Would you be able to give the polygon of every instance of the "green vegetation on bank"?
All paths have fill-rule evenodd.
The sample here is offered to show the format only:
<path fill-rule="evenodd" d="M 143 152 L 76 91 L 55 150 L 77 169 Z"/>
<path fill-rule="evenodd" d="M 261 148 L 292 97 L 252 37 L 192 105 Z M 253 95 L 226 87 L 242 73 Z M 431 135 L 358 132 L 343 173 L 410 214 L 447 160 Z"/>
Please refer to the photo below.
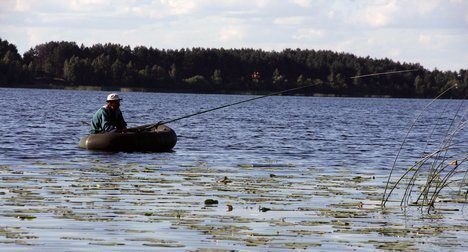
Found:
<path fill-rule="evenodd" d="M 0 85 L 14 87 L 25 85 L 30 85 L 39 87 L 50 84 L 67 88 L 96 88 L 111 89 L 123 87 L 138 90 L 142 89 L 187 92 L 243 92 L 260 93 L 283 90 L 303 85 L 316 85 L 296 92 L 303 95 L 328 94 L 352 96 L 433 97 L 453 84 L 457 84 L 458 88 L 451 90 L 446 97 L 464 98 L 468 91 L 468 69 L 462 69 L 457 72 L 451 71 L 428 70 L 417 64 L 401 63 L 386 59 L 377 59 L 358 57 L 351 54 L 320 50 L 286 49 L 280 52 L 251 49 L 224 49 L 198 48 L 174 50 L 163 50 L 141 46 L 133 48 L 116 44 L 97 44 L 90 47 L 80 46 L 73 42 L 50 42 L 35 46 L 21 56 L 14 45 L 5 40 L 0 39 Z M 365 78 L 351 79 L 352 76 L 381 72 L 404 70 L 417 69 L 419 71 Z"/>

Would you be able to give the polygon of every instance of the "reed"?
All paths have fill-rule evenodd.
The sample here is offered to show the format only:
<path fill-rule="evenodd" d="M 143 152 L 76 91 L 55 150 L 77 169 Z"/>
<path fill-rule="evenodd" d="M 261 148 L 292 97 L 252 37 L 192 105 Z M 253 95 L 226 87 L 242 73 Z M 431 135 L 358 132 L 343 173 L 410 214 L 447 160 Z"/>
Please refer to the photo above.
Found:
<path fill-rule="evenodd" d="M 431 106 L 442 96 L 452 89 L 457 87 L 456 83 L 442 92 L 435 98 L 428 103 L 416 117 L 406 133 L 398 150 L 387 180 L 381 202 L 381 207 L 384 208 L 392 196 L 400 192 L 397 197 L 399 197 L 400 205 L 406 209 L 407 206 L 419 206 L 425 208 L 429 211 L 433 210 L 437 201 L 441 197 L 441 192 L 445 189 L 453 189 L 452 184 L 458 184 L 459 188 L 457 194 L 465 196 L 463 203 L 467 203 L 468 191 L 466 191 L 468 173 L 466 162 L 468 159 L 468 153 L 464 151 L 467 147 L 465 143 L 457 141 L 457 137 L 466 133 L 467 117 L 467 110 L 463 107 L 466 97 L 461 101 L 455 110 L 451 110 L 447 105 L 437 117 L 436 122 L 428 133 L 427 139 L 421 155 L 415 160 L 413 165 L 408 168 L 398 177 L 394 176 L 398 168 L 398 164 L 403 153 L 404 148 L 408 143 L 411 133 L 414 133 L 417 123 L 425 123 L 420 121 L 423 117 L 424 113 L 431 113 Z M 431 146 L 436 146 L 428 153 L 427 151 Z M 453 111 L 453 116 L 446 117 Z M 411 202 L 414 195 L 416 200 Z M 459 179 L 460 175 L 464 175 L 462 179 Z M 426 132 L 415 132 L 420 134 Z"/>

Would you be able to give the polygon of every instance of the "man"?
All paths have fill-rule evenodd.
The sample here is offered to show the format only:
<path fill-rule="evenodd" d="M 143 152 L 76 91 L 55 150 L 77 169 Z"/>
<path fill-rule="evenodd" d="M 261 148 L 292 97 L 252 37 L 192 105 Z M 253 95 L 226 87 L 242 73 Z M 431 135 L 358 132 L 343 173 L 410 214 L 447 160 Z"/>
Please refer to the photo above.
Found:
<path fill-rule="evenodd" d="M 120 101 L 121 99 L 118 94 L 112 93 L 107 96 L 106 104 L 97 111 L 94 115 L 92 119 L 92 123 L 90 133 L 93 134 L 108 132 L 127 132 L 126 124 L 127 125 L 120 110 Z"/>

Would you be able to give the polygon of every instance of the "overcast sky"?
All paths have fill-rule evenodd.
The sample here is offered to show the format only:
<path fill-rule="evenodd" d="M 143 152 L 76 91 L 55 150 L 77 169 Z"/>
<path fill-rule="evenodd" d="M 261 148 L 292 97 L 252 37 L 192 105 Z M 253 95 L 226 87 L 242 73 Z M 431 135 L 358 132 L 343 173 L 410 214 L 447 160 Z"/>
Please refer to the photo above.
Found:
<path fill-rule="evenodd" d="M 212 48 L 254 48 L 280 51 L 285 48 L 320 49 L 351 53 L 360 56 L 369 56 L 373 58 L 389 58 L 399 62 L 419 63 L 428 69 L 451 70 L 468 69 L 468 0 L 376 0 L 372 1 L 354 0 L 155 0 L 0 0 L 0 37 L 16 45 L 21 54 L 38 44 L 53 41 L 71 41 L 88 46 L 98 43 L 116 43 L 124 45 L 172 49 L 199 47 Z"/>

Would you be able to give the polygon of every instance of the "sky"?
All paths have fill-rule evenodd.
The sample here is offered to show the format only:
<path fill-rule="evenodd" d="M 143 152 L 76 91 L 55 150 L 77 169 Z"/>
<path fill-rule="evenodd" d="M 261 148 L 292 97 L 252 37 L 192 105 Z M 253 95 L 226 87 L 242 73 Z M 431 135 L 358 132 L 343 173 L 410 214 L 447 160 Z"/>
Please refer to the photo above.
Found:
<path fill-rule="evenodd" d="M 143 46 L 164 49 L 176 49 L 197 47 L 210 48 L 250 48 L 280 51 L 287 48 L 299 49 L 329 50 L 350 53 L 358 56 L 376 58 L 388 58 L 395 61 L 420 64 L 427 69 L 452 70 L 468 69 L 468 0 L 283 0 L 83 0 L 0 0 L 0 38 L 16 45 L 21 54 L 39 44 L 54 41 L 71 41 L 88 46 L 99 43 L 112 43 L 132 46 Z"/>

